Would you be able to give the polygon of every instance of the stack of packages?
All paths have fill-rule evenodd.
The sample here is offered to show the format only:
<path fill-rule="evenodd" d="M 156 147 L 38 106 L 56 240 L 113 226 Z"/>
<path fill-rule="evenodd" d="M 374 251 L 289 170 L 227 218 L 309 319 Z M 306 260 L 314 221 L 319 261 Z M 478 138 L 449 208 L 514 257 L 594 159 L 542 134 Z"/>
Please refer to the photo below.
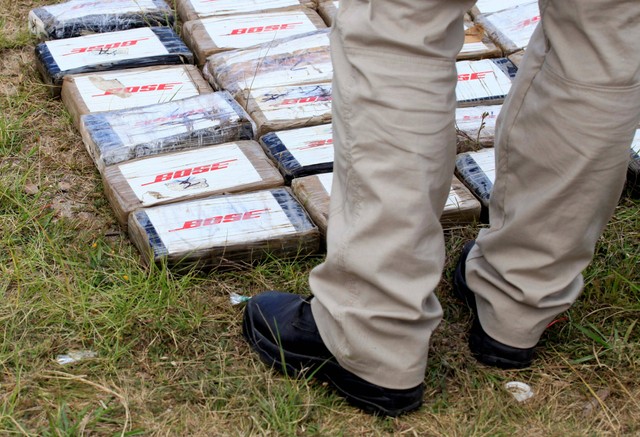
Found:
<path fill-rule="evenodd" d="M 104 181 L 105 192 L 117 218 L 147 262 L 211 266 L 250 263 L 268 256 L 284 257 L 311 254 L 319 251 L 321 236 L 326 233 L 333 164 L 333 146 L 331 124 L 331 83 L 333 72 L 330 59 L 328 29 L 339 6 L 339 1 L 285 0 L 175 0 L 184 42 L 172 29 L 176 13 L 162 0 L 73 0 L 32 10 L 29 18 L 31 30 L 45 41 L 36 47 L 39 70 L 54 96 L 60 95 L 81 134 L 84 143 Z M 489 19 L 512 9 L 526 8 L 530 2 L 481 0 L 465 19 L 466 39 L 458 58 L 457 123 L 460 153 L 456 170 L 462 182 L 454 177 L 442 220 L 444 226 L 458 226 L 477 221 L 490 193 L 493 177 L 493 139 L 495 120 L 517 69 L 505 56 L 526 45 Z"/>
<path fill-rule="evenodd" d="M 501 105 L 464 107 L 457 110 L 456 120 L 463 146 L 459 148 L 460 153 L 456 161 L 456 173 L 464 183 L 482 203 L 482 219 L 486 221 L 489 199 L 495 177 L 495 158 L 493 146 L 496 119 L 501 109 Z M 469 13 L 477 26 L 485 31 L 498 47 L 502 55 L 510 60 L 510 66 L 519 65 L 525 49 L 540 18 L 537 0 L 479 0 Z"/>

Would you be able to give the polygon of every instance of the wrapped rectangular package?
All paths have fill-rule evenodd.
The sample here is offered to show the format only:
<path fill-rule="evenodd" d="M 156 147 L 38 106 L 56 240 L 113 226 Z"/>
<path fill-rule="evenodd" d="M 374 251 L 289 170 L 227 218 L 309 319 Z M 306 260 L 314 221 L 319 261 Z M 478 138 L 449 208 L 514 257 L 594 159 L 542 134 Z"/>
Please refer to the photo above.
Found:
<path fill-rule="evenodd" d="M 456 159 L 456 172 L 460 179 L 480 201 L 483 207 L 488 208 L 488 203 L 495 179 L 495 156 L 493 148 L 487 148 L 474 152 L 470 152 L 459 154 Z"/>
<path fill-rule="evenodd" d="M 272 132 L 259 138 L 260 142 L 267 154 L 276 164 L 278 168 L 287 180 L 313 174 L 329 172 L 333 170 L 334 153 L 332 135 L 332 124 L 325 124 L 311 127 Z"/>
<path fill-rule="evenodd" d="M 31 33 L 44 40 L 69 38 L 94 33 L 105 33 L 141 27 L 156 26 L 172 26 L 175 21 L 175 14 L 168 4 L 163 0 L 70 0 L 59 4 L 42 6 L 31 10 L 28 16 L 28 25 Z"/>
<path fill-rule="evenodd" d="M 537 0 L 530 2 L 508 9 L 488 15 L 481 14 L 475 18 L 476 22 L 484 27 L 489 35 L 503 51 L 506 56 L 517 51 L 526 48 L 533 33 L 540 19 L 540 12 Z"/>
<path fill-rule="evenodd" d="M 244 93 L 247 100 L 248 91 L 260 88 L 296 85 L 304 85 L 331 82 L 333 72 L 329 49 L 328 28 L 318 31 L 271 42 L 245 49 L 222 52 L 209 57 L 203 69 L 204 77 L 217 89 L 224 89 L 229 91 L 235 96 Z"/>
<path fill-rule="evenodd" d="M 253 13 L 263 13 L 268 11 L 306 7 L 314 9 L 314 0 L 177 0 L 177 11 L 179 16 L 183 22 L 214 16 L 235 15 Z"/>
<path fill-rule="evenodd" d="M 179 100 L 190 97 L 213 92 L 209 84 L 202 76 L 199 70 L 194 65 L 171 65 L 169 66 L 155 66 L 113 71 L 73 75 L 67 75 L 63 81 L 61 97 L 76 126 L 79 127 L 80 117 L 84 114 L 126 109 Z"/>
<path fill-rule="evenodd" d="M 212 195 L 272 188 L 284 185 L 283 178 L 268 158 L 258 143 L 254 141 L 239 141 L 218 145 L 142 158 L 111 166 L 105 170 L 103 178 L 106 195 L 112 206 L 116 217 L 122 226 L 126 227 L 129 213 L 135 209 L 211 196 Z"/>
<path fill-rule="evenodd" d="M 460 148 L 464 148 L 493 145 L 495 133 L 496 120 L 502 107 L 501 105 L 491 105 L 489 106 L 475 106 L 459 108 L 456 109 L 456 126 L 458 133 L 458 152 L 467 151 Z"/>
<path fill-rule="evenodd" d="M 294 193 L 308 212 L 311 218 L 318 227 L 323 235 L 326 235 L 330 203 L 330 196 L 332 185 L 333 173 L 325 173 L 293 179 L 291 187 Z M 453 176 L 451 188 L 440 221 L 444 229 L 471 224 L 480 221 L 481 205 L 471 193 L 457 178 Z"/>
<path fill-rule="evenodd" d="M 628 169 L 627 184 L 635 195 L 640 195 L 640 129 L 636 131 L 633 141 L 631 145 L 631 157 Z"/>
<path fill-rule="evenodd" d="M 35 49 L 37 67 L 45 82 L 51 86 L 52 95 L 58 96 L 64 76 L 71 74 L 75 74 L 168 64 L 193 64 L 193 55 L 174 31 L 167 27 L 146 27 L 122 31 L 99 34 L 95 34 L 59 40 L 48 41 L 38 44 Z"/>
<path fill-rule="evenodd" d="M 495 59 L 490 59 L 463 61 L 458 61 L 456 65 L 458 73 L 458 80 L 456 88 L 456 96 L 459 107 L 472 106 L 480 104 L 486 105 L 501 104 L 506 96 L 516 75 L 517 68 L 506 58 L 499 58 Z"/>
<path fill-rule="evenodd" d="M 130 109 L 85 115 L 81 117 L 81 133 L 85 146 L 102 174 L 105 167 L 136 158 L 234 141 L 254 139 L 256 127 L 248 115 L 225 90 L 172 102 Z"/>
<path fill-rule="evenodd" d="M 246 94 L 237 95 L 237 100 L 247 111 L 256 124 L 259 137 L 269 132 L 322 124 L 331 122 L 331 112 L 332 100 L 330 83 L 299 86 L 286 86 L 274 88 L 259 88 L 248 92 L 248 99 Z"/>
<path fill-rule="evenodd" d="M 323 237 L 326 235 L 330 205 L 330 198 L 332 183 L 333 173 L 323 173 L 320 174 L 302 177 L 294 179 L 291 184 L 291 188 L 296 196 L 307 211 L 312 220 L 318 227 Z"/>
<path fill-rule="evenodd" d="M 184 24 L 182 32 L 185 42 L 195 54 L 198 65 L 204 65 L 207 57 L 213 54 L 228 50 L 245 48 L 313 31 L 327 27 L 315 11 L 307 8 L 297 8 L 299 9 L 269 12 L 259 14 L 237 15 L 213 17 L 190 21 Z"/>
<path fill-rule="evenodd" d="M 248 193 L 217 196 L 136 210 L 129 217 L 129 235 L 147 263 L 166 261 L 169 265 L 221 267 L 244 265 L 270 257 L 280 258 L 304 256 L 316 253 L 319 248 L 319 232 L 302 207 L 286 187 Z"/>
<path fill-rule="evenodd" d="M 473 22 L 473 21 L 469 15 L 465 14 L 464 22 L 465 34 L 465 41 L 457 57 L 458 60 L 493 58 L 502 56 L 502 52 L 487 35 L 483 27 Z"/>
<path fill-rule="evenodd" d="M 518 6 L 530 3 L 533 0 L 478 0 L 475 5 L 470 12 L 474 17 L 482 14 L 486 15 L 501 11 L 506 9 L 510 9 Z"/>
<path fill-rule="evenodd" d="M 523 58 L 524 58 L 525 50 L 519 50 L 507 56 L 508 59 L 519 69 L 521 66 Z"/>

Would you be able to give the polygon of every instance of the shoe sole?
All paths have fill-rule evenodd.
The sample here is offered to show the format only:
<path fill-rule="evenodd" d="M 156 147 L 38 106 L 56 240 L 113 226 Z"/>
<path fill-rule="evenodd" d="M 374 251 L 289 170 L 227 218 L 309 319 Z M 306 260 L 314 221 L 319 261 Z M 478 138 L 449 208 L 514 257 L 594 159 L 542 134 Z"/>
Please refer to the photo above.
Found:
<path fill-rule="evenodd" d="M 253 315 L 249 313 L 244 315 L 242 332 L 244 337 L 263 362 L 286 376 L 297 377 L 308 375 L 327 382 L 343 397 L 352 405 L 371 415 L 396 417 L 402 414 L 418 409 L 422 403 L 421 399 L 405 407 L 394 409 L 390 409 L 371 401 L 355 396 L 341 387 L 342 384 L 352 386 L 360 382 L 344 376 L 337 376 L 346 372 L 334 359 L 323 359 L 297 354 L 283 350 L 279 345 L 263 335 L 255 329 L 251 321 Z M 272 357 L 281 357 L 280 361 Z"/>

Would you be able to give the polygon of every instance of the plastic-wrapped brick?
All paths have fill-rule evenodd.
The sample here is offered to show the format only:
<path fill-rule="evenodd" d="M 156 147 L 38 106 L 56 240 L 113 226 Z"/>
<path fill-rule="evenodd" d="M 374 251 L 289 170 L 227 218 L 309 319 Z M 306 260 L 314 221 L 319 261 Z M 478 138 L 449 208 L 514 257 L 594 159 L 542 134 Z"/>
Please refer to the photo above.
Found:
<path fill-rule="evenodd" d="M 329 172 L 333 170 L 334 153 L 332 135 L 332 128 L 331 124 L 322 125 L 284 131 L 272 132 L 260 138 L 260 142 L 267 154 L 276 164 L 278 168 L 287 180 L 313 174 Z"/>
<path fill-rule="evenodd" d="M 193 54 L 171 28 L 165 27 L 153 27 L 151 28 L 140 28 L 116 32 L 89 35 L 73 38 L 43 42 L 36 46 L 36 61 L 37 67 L 46 83 L 52 85 L 52 94 L 58 96 L 64 75 L 123 69 L 156 65 L 193 63 Z"/>
<path fill-rule="evenodd" d="M 465 34 L 465 38 L 464 43 L 457 57 L 458 60 L 476 59 L 487 58 L 492 58 L 502 56 L 502 52 L 487 35 L 483 27 L 474 23 L 470 16 L 465 14 L 464 22 Z"/>
<path fill-rule="evenodd" d="M 627 184 L 632 190 L 635 194 L 640 195 L 640 130 L 637 130 L 632 143 L 631 148 L 631 159 L 629 165 L 628 171 Z"/>
<path fill-rule="evenodd" d="M 322 235 L 326 236 L 330 203 L 330 196 L 332 184 L 333 173 L 324 173 L 322 174 L 314 175 L 297 178 L 292 181 L 291 188 L 296 196 L 308 212 L 312 220 L 318 227 Z"/>
<path fill-rule="evenodd" d="M 237 95 L 237 100 L 247 111 L 257 125 L 258 137 L 269 132 L 322 124 L 331 122 L 332 115 L 331 111 L 332 101 L 330 83 L 302 86 L 292 86 L 272 88 L 260 88 L 247 92 L 248 96 L 243 94 Z"/>
<path fill-rule="evenodd" d="M 184 24 L 182 32 L 185 42 L 193 51 L 199 65 L 204 65 L 207 57 L 213 54 L 228 50 L 244 48 L 314 31 L 326 27 L 323 21 L 315 11 L 307 8 L 299 8 L 294 10 L 277 11 L 261 14 L 238 15 L 214 17 L 190 21 Z"/>
<path fill-rule="evenodd" d="M 531 3 L 532 0 L 478 0 L 475 5 L 471 10 L 471 14 L 475 17 L 481 14 L 487 15 L 526 4 Z"/>
<path fill-rule="evenodd" d="M 130 238 L 139 249 L 147 263 L 165 261 L 170 264 L 209 266 L 243 265 L 269 257 L 283 258 L 309 255 L 317 252 L 319 248 L 319 233 L 317 228 L 310 220 L 305 211 L 287 187 L 250 193 L 225 195 L 136 210 L 130 214 L 128 227 Z"/>
<path fill-rule="evenodd" d="M 177 12 L 183 22 L 200 19 L 213 16 L 234 15 L 253 13 L 263 13 L 269 11 L 284 9 L 299 8 L 302 6 L 314 9 L 315 4 L 313 0 L 177 0 Z"/>
<path fill-rule="evenodd" d="M 506 57 L 519 69 L 521 66 L 522 62 L 525 52 L 525 50 L 519 50 L 519 51 L 512 53 Z"/>
<path fill-rule="evenodd" d="M 456 172 L 462 181 L 480 201 L 484 207 L 488 207 L 488 203 L 495 179 L 495 156 L 493 148 L 488 148 L 478 151 L 459 154 L 456 159 Z"/>
<path fill-rule="evenodd" d="M 321 83 L 331 82 L 333 71 L 330 55 L 328 29 L 317 31 L 272 42 L 245 49 L 222 52 L 209 57 L 203 69 L 204 77 L 217 89 L 224 89 L 229 91 L 234 95 L 260 88 Z"/>
<path fill-rule="evenodd" d="M 54 5 L 48 5 L 31 10 L 28 17 L 29 30 L 39 38 L 47 40 L 69 38 L 92 33 L 102 33 L 118 31 L 141 27 L 156 26 L 172 26 L 175 20 L 175 13 L 164 0 L 72 0 Z"/>
<path fill-rule="evenodd" d="M 284 185 L 283 178 L 265 154 L 260 145 L 254 141 L 239 141 L 180 152 L 162 154 L 114 165 L 106 169 L 103 177 L 106 196 L 112 205 L 115 215 L 122 226 L 126 226 L 129 213 L 136 209 L 221 194 L 272 188 Z"/>
<path fill-rule="evenodd" d="M 501 105 L 491 105 L 489 106 L 477 106 L 457 108 L 455 117 L 458 134 L 458 149 L 466 147 L 471 147 L 480 145 L 485 146 L 492 145 L 494 141 L 496 121 L 502 107 Z"/>
<path fill-rule="evenodd" d="M 332 187 L 333 173 L 323 173 L 323 174 L 308 176 L 292 180 L 292 189 L 297 197 L 306 209 L 314 222 L 319 228 L 322 234 L 326 236 L 330 203 L 330 195 Z M 457 178 L 453 177 L 450 191 L 440 221 L 444 228 L 449 228 L 471 224 L 480 221 L 481 204 Z"/>
<path fill-rule="evenodd" d="M 452 184 L 440 221 L 444 228 L 449 228 L 471 224 L 479 221 L 481 213 L 481 204 L 467 188 L 454 176 L 452 179 Z"/>
<path fill-rule="evenodd" d="M 502 49 L 506 55 L 522 49 L 526 47 L 540 19 L 540 12 L 537 0 L 508 9 L 488 15 L 481 14 L 475 18 L 476 22 L 484 27 L 489 35 Z"/>
<path fill-rule="evenodd" d="M 456 96 L 458 104 L 461 107 L 482 104 L 488 105 L 495 104 L 501 104 L 506 96 L 516 75 L 517 68 L 506 58 L 498 58 L 496 59 L 489 59 L 465 61 L 458 61 L 456 65 L 458 73 L 458 79 L 456 89 Z"/>
<path fill-rule="evenodd" d="M 155 66 L 113 71 L 73 75 L 67 75 L 63 81 L 61 97 L 75 124 L 79 127 L 80 117 L 85 114 L 91 113 L 126 109 L 173 101 L 213 92 L 209 84 L 202 76 L 199 70 L 194 65 L 173 65 L 171 66 Z"/>
<path fill-rule="evenodd" d="M 83 115 L 81 119 L 81 132 L 84 143 L 101 173 L 105 167 L 139 157 L 224 143 L 232 141 L 254 139 L 256 127 L 248 115 L 226 91 L 222 91 L 189 98 L 177 101 L 138 108 Z"/>
<path fill-rule="evenodd" d="M 332 26 L 336 15 L 339 8 L 339 1 L 329 0 L 321 0 L 318 4 L 318 12 L 328 26 Z"/>

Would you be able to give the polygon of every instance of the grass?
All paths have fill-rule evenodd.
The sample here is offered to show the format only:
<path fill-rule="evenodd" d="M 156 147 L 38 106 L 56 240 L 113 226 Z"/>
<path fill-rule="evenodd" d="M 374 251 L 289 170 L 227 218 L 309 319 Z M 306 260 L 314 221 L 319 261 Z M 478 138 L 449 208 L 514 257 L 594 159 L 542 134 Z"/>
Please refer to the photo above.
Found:
<path fill-rule="evenodd" d="M 7 29 L 0 40 L 4 85 L 0 88 L 3 110 L 0 119 L 0 433 L 4 435 L 74 436 L 79 435 L 365 435 L 369 436 L 400 435 L 502 436 L 515 435 L 637 435 L 640 431 L 639 335 L 640 295 L 640 201 L 625 195 L 598 246 L 596 259 L 585 273 L 585 291 L 575 306 L 547 330 L 533 368 L 519 371 L 501 371 L 480 365 L 470 357 L 464 340 L 470 316 L 449 294 L 451 273 L 462 243 L 476 234 L 477 226 L 447 231 L 447 264 L 438 292 L 446 318 L 433 336 L 426 378 L 425 406 L 417 413 L 395 419 L 381 419 L 362 414 L 315 380 L 283 378 L 269 371 L 248 348 L 240 336 L 241 306 L 230 305 L 230 292 L 251 295 L 265 289 L 282 289 L 306 295 L 308 272 L 321 261 L 321 256 L 297 260 L 268 260 L 251 269 L 219 273 L 187 272 L 179 275 L 164 266 L 143 267 L 138 253 L 117 225 L 102 191 L 101 181 L 61 102 L 50 98 L 33 65 L 33 42 L 22 39 L 27 11 L 45 1 L 12 2 L 1 14 Z M 527 403 L 517 403 L 501 388 L 505 381 L 518 380 L 530 384 L 536 395 Z M 95 351 L 98 356 L 64 366 L 55 362 L 57 355 L 84 350 Z"/>

